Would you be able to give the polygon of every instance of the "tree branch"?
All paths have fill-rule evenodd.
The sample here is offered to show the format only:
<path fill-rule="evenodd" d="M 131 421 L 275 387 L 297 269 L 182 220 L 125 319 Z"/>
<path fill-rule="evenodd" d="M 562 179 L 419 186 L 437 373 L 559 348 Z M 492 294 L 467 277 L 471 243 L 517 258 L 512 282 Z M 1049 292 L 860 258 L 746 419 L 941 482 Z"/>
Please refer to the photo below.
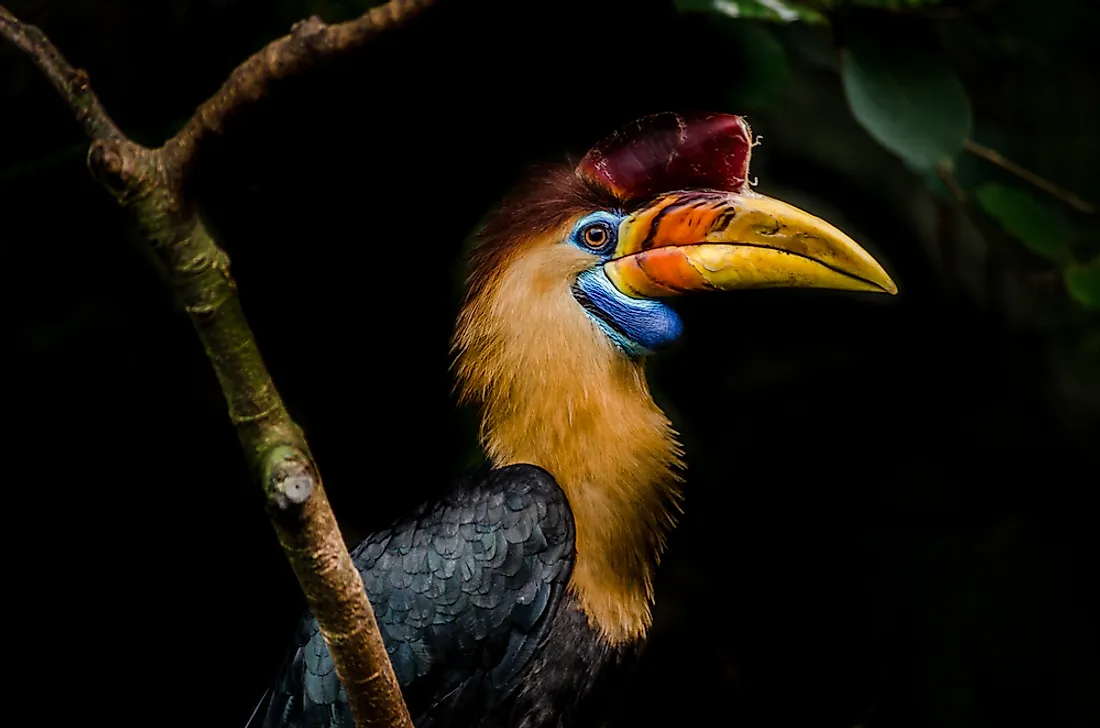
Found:
<path fill-rule="evenodd" d="M 218 379 L 247 460 L 264 487 L 268 512 L 276 533 L 324 636 L 358 726 L 413 727 L 361 580 L 344 543 L 304 436 L 290 417 L 268 373 L 242 310 L 227 255 L 210 236 L 187 193 L 186 180 L 205 141 L 220 133 L 225 122 L 267 94 L 275 83 L 363 45 L 414 17 L 434 0 L 395 0 L 350 22 L 328 26 L 315 17 L 297 24 L 289 35 L 274 41 L 240 65 L 213 97 L 201 105 L 180 132 L 159 149 L 148 149 L 129 140 L 112 121 L 88 85 L 87 74 L 72 67 L 39 29 L 23 23 L 0 5 L 0 34 L 26 53 L 51 81 L 92 140 L 87 159 L 92 173 L 128 211 L 169 274 L 170 282 L 199 336 Z"/>
<path fill-rule="evenodd" d="M 1019 259 L 1019 250 L 1017 246 L 1009 246 L 1004 243 L 1001 231 L 990 225 L 987 217 L 976 213 L 971 198 L 963 188 L 947 164 L 939 163 L 935 169 L 942 182 L 958 203 L 958 208 L 975 229 L 988 247 L 987 264 L 995 255 L 997 260 L 1004 265 L 1020 280 L 1031 288 L 1045 287 L 1052 273 L 1050 270 L 1037 271 Z M 987 281 L 990 274 L 987 268 Z"/>
<path fill-rule="evenodd" d="M 39 29 L 22 23 L 0 4 L 0 36 L 5 38 L 31 58 L 74 112 L 86 135 L 92 138 L 102 138 L 119 139 L 123 135 L 90 89 L 88 75 L 83 69 L 74 69 Z"/>
<path fill-rule="evenodd" d="M 1009 172 L 1052 195 L 1068 205 L 1081 212 L 1088 214 L 1095 214 L 1095 207 L 1071 192 L 1063 189 L 1034 173 L 1007 159 L 997 151 L 968 139 L 963 142 L 965 150 Z"/>
<path fill-rule="evenodd" d="M 392 0 L 385 5 L 371 9 L 356 19 L 334 25 L 327 25 L 315 16 L 295 24 L 289 34 L 272 42 L 239 65 L 215 94 L 200 106 L 180 131 L 163 146 L 163 154 L 174 182 L 177 175 L 186 175 L 200 149 L 209 138 L 222 132 L 225 123 L 268 94 L 275 83 L 345 55 L 365 45 L 381 34 L 406 24 L 436 0 Z"/>

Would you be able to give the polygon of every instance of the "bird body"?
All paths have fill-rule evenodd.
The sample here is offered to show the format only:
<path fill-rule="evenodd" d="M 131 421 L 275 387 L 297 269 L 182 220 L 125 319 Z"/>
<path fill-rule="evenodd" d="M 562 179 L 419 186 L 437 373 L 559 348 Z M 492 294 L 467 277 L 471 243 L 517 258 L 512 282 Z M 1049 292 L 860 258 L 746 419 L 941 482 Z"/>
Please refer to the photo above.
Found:
<path fill-rule="evenodd" d="M 363 540 L 351 555 L 361 573 L 393 665 L 417 727 L 465 725 L 489 727 L 553 725 L 562 714 L 579 718 L 593 709 L 589 701 L 610 676 L 607 669 L 627 663 L 637 650 L 607 644 L 591 626 L 568 586 L 575 555 L 574 521 L 562 490 L 547 472 L 535 466 L 515 465 L 477 473 L 458 482 L 442 500 L 420 506 L 413 514 Z M 266 725 L 353 726 L 352 715 L 316 621 L 307 612 L 268 710 Z"/>
<path fill-rule="evenodd" d="M 645 357 L 677 339 L 683 324 L 663 299 L 690 291 L 789 286 L 896 292 L 886 271 L 852 240 L 824 221 L 746 187 L 752 135 L 741 117 L 718 114 L 662 114 L 640 120 L 599 142 L 576 167 L 548 167 L 502 203 L 478 235 L 466 295 L 453 338 L 460 397 L 480 409 L 480 439 L 491 466 L 457 483 L 448 495 L 368 538 L 353 551 L 406 702 L 418 728 L 554 728 L 603 722 L 614 693 L 612 687 L 639 654 L 652 621 L 654 575 L 681 501 L 682 452 L 671 424 L 651 398 L 644 371 Z M 351 728 L 353 720 L 316 622 L 307 614 L 268 704 L 264 728 Z"/>

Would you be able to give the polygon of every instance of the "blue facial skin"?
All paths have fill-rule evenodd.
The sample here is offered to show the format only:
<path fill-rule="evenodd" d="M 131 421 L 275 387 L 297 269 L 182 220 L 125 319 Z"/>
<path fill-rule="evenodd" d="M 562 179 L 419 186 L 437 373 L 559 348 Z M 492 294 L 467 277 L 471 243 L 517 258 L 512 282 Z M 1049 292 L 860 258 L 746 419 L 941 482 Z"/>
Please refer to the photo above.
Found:
<path fill-rule="evenodd" d="M 642 357 L 666 347 L 678 338 L 682 331 L 682 321 L 670 307 L 657 300 L 632 298 L 619 291 L 605 274 L 602 264 L 609 260 L 617 244 L 619 225 L 623 216 L 605 211 L 598 211 L 585 216 L 578 221 L 568 239 L 568 243 L 601 257 L 601 264 L 581 273 L 574 286 L 574 294 L 589 316 L 612 341 L 631 357 Z"/>

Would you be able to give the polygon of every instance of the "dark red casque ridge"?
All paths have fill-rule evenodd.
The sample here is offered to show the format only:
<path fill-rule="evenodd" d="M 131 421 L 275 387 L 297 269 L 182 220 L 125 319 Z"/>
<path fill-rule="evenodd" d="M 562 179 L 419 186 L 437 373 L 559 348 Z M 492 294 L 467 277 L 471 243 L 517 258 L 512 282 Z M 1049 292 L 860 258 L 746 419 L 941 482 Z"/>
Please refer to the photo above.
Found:
<path fill-rule="evenodd" d="M 576 169 L 578 175 L 625 201 L 682 189 L 705 188 L 736 192 L 742 190 L 747 181 L 752 144 L 751 129 L 741 116 L 708 112 L 675 113 L 666 112 L 640 118 L 617 130 L 596 144 L 584 157 Z"/>

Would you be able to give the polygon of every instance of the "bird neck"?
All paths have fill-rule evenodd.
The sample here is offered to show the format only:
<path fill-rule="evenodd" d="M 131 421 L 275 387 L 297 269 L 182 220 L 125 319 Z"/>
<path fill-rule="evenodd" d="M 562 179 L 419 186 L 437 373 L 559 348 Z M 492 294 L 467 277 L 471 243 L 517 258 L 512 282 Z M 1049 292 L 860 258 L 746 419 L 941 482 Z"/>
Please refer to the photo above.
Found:
<path fill-rule="evenodd" d="M 669 421 L 651 398 L 641 361 L 628 358 L 591 322 L 562 280 L 541 280 L 547 267 L 525 270 L 522 260 L 464 307 L 456 333 L 457 373 L 464 400 L 477 402 L 481 408 L 480 440 L 494 467 L 518 463 L 533 463 L 551 472 L 567 496 L 576 526 L 576 555 L 570 586 L 591 624 L 609 644 L 623 644 L 643 638 L 651 623 L 654 572 L 679 509 L 681 450 Z"/>

